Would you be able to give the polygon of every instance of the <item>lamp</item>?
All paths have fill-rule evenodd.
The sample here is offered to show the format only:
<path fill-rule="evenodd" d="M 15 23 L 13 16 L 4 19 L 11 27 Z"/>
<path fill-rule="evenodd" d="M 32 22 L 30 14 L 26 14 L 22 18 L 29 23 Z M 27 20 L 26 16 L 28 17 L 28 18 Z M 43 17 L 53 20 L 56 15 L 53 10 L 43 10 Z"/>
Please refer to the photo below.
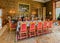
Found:
<path fill-rule="evenodd" d="M 49 12 L 49 15 L 51 15 L 51 12 Z"/>
<path fill-rule="evenodd" d="M 35 15 L 36 13 L 37 12 L 33 11 L 32 14 Z"/>
<path fill-rule="evenodd" d="M 13 9 L 12 9 L 8 12 L 11 14 L 15 14 L 15 10 Z"/>

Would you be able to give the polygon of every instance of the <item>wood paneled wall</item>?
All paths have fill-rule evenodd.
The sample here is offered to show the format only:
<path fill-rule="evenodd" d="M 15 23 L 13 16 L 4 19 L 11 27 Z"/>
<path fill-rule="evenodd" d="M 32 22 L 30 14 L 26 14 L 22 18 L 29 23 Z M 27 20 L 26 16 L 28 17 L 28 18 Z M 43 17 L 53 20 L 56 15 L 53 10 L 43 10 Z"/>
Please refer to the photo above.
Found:
<path fill-rule="evenodd" d="M 10 15 L 11 16 L 12 15 L 17 16 L 15 15 L 19 15 L 19 10 L 18 12 L 19 6 L 19 4 L 22 3 L 30 4 L 30 15 L 33 8 L 42 8 L 43 7 L 43 3 L 37 2 L 30 0 L 0 0 L 0 8 L 4 9 L 3 10 L 3 16 L 2 14 L 3 24 L 5 24 L 7 20 L 7 16 Z M 15 14 L 11 14 L 8 12 L 12 9 L 13 9 L 17 12 Z M 41 10 L 41 12 L 42 12 L 42 11 Z"/>
<path fill-rule="evenodd" d="M 52 18 L 50 19 L 54 18 L 51 16 L 53 15 L 52 12 L 52 2 L 50 1 L 45 3 L 44 4 L 46 8 L 46 18 Z M 48 13 L 51 12 L 51 15 Z"/>

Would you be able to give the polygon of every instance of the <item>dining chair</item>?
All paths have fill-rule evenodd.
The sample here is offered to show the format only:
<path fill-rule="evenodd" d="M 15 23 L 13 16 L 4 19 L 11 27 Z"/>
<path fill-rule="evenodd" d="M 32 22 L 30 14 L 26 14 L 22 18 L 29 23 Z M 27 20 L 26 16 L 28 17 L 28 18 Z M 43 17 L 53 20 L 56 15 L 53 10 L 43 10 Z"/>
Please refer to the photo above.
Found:
<path fill-rule="evenodd" d="M 42 33 L 42 29 L 43 25 L 42 22 L 38 22 L 37 29 L 36 27 L 37 32 L 37 36 L 38 35 L 44 34 Z"/>
<path fill-rule="evenodd" d="M 47 26 L 48 28 L 48 32 L 51 32 L 52 31 L 53 23 L 52 21 L 49 21 Z"/>
<path fill-rule="evenodd" d="M 20 32 L 20 39 L 23 39 L 28 38 L 27 27 L 26 22 L 22 22 L 21 25 L 20 30 L 19 34 Z"/>
<path fill-rule="evenodd" d="M 9 21 L 10 32 L 11 31 L 16 29 L 16 23 L 13 24 L 12 21 Z"/>
<path fill-rule="evenodd" d="M 48 22 L 46 21 L 44 21 L 43 24 L 43 34 L 44 34 L 48 33 L 48 29 L 47 26 Z"/>
<path fill-rule="evenodd" d="M 35 22 L 31 21 L 33 22 L 30 22 L 29 34 L 29 38 L 30 37 L 36 36 L 36 33 Z"/>

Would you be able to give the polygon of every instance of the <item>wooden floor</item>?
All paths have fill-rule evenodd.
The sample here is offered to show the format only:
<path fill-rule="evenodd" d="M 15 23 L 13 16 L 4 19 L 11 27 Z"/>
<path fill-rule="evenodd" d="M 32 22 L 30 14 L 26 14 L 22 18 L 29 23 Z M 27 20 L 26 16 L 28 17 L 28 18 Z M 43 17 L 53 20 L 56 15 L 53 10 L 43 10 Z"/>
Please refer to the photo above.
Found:
<path fill-rule="evenodd" d="M 31 38 L 22 40 L 19 40 L 17 43 L 60 43 L 60 28 L 53 28 L 52 31 L 54 32 L 47 34 L 36 37 Z M 0 43 L 16 43 L 15 33 L 16 32 L 12 32 L 10 33 L 8 29 L 4 32 L 4 33 L 0 38 Z"/>

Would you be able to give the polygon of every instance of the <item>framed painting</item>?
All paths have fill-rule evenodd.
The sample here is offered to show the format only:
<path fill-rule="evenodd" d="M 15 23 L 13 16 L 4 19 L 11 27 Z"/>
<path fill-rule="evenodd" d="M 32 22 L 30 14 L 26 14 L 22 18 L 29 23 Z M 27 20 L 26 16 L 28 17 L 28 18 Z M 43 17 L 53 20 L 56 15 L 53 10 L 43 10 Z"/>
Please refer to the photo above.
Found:
<path fill-rule="evenodd" d="M 19 4 L 19 10 L 20 14 L 24 16 L 28 16 L 30 11 L 30 7 L 29 4 Z"/>

